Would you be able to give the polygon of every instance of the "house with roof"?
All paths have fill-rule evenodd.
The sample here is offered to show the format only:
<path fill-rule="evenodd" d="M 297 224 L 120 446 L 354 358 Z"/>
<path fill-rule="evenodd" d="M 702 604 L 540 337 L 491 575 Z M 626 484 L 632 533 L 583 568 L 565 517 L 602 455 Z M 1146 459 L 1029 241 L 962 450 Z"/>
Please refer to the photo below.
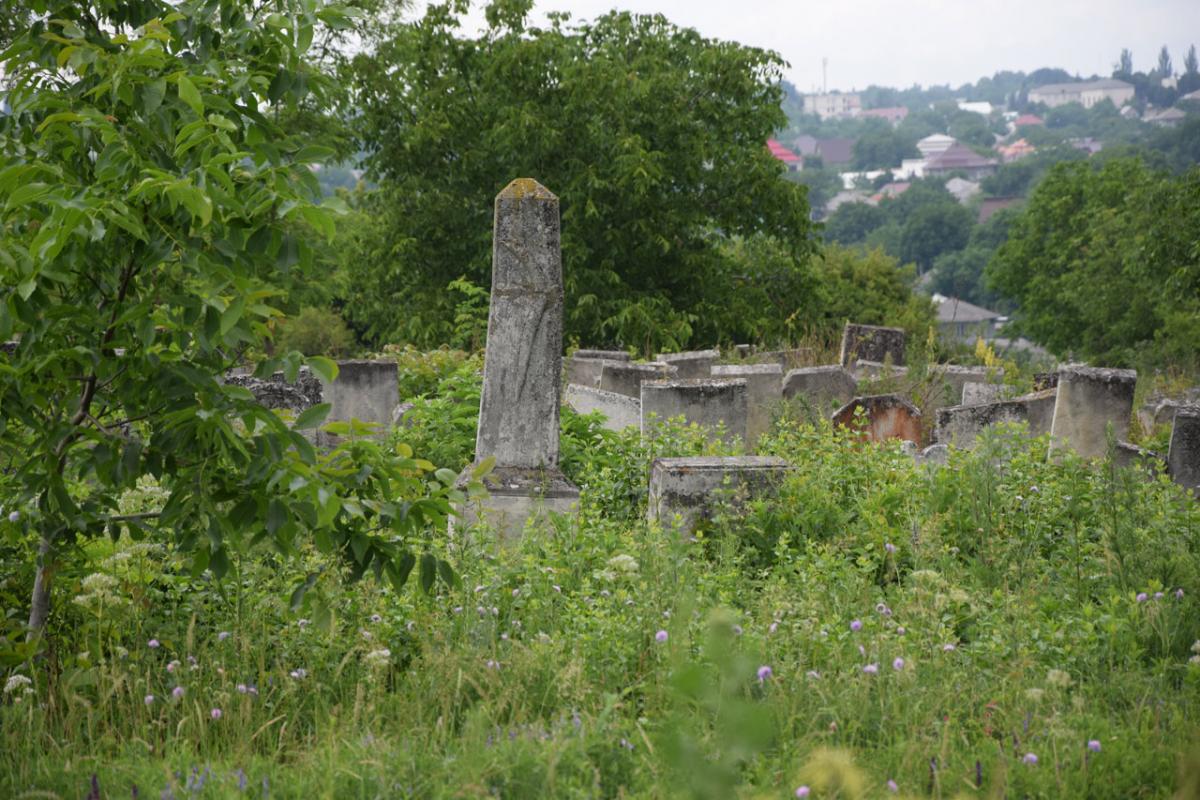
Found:
<path fill-rule="evenodd" d="M 1185 112 L 1177 108 L 1169 108 L 1153 111 L 1147 111 L 1142 121 L 1162 127 L 1175 127 L 1185 119 L 1187 115 Z"/>
<path fill-rule="evenodd" d="M 946 338 L 973 341 L 978 338 L 991 339 L 1008 319 L 999 313 L 970 303 L 964 300 L 935 293 L 931 298 L 936 305 L 937 323 L 940 334 Z"/>
<path fill-rule="evenodd" d="M 826 203 L 825 211 L 827 215 L 831 215 L 839 208 L 843 205 L 854 203 L 862 203 L 873 206 L 877 205 L 879 202 L 873 199 L 865 192 L 855 189 L 841 191 L 838 193 Z"/>
<path fill-rule="evenodd" d="M 783 145 L 775 139 L 767 139 L 767 145 L 768 149 L 772 156 L 784 164 L 787 171 L 792 172 L 799 171 L 803 166 L 803 159 L 794 152 Z"/>
<path fill-rule="evenodd" d="M 989 116 L 993 113 L 994 109 L 991 103 L 986 101 L 970 101 L 958 100 L 957 105 L 958 109 L 985 116 Z"/>
<path fill-rule="evenodd" d="M 1040 117 L 1036 115 L 1027 113 L 1019 116 L 1013 121 L 1014 128 L 1038 126 L 1044 126 L 1044 120 Z"/>
<path fill-rule="evenodd" d="M 902 194 L 910 188 L 911 183 L 904 181 L 893 181 L 880 188 L 875 194 L 871 195 L 871 199 L 876 203 L 880 202 L 885 199 L 889 199 L 897 197 Z"/>
<path fill-rule="evenodd" d="M 866 118 L 878 118 L 883 119 L 890 123 L 893 127 L 897 126 L 908 116 L 909 112 L 907 107 L 900 106 L 896 107 L 892 107 L 862 110 L 858 116 Z"/>
<path fill-rule="evenodd" d="M 1090 108 L 1105 100 L 1110 100 L 1118 109 L 1132 101 L 1135 93 L 1134 86 L 1124 81 L 1113 79 L 1098 80 L 1044 85 L 1028 91 L 1028 100 L 1032 103 L 1041 103 L 1051 108 L 1071 103 L 1079 103 L 1085 108 Z"/>
<path fill-rule="evenodd" d="M 812 135 L 806 134 L 802 134 L 791 141 L 791 149 L 803 158 L 809 157 L 817 154 L 818 139 Z"/>
<path fill-rule="evenodd" d="M 983 199 L 980 204 L 977 219 L 978 224 L 983 224 L 995 214 L 1003 209 L 1015 206 L 1021 202 L 1023 198 L 1017 197 L 996 197 Z"/>
<path fill-rule="evenodd" d="M 923 138 L 916 143 L 917 148 L 921 154 L 923 159 L 928 159 L 943 152 L 956 143 L 954 138 L 945 134 L 935 133 Z"/>
<path fill-rule="evenodd" d="M 939 176 L 959 172 L 963 173 L 968 179 L 975 180 L 994 174 L 998 166 L 998 160 L 981 156 L 963 144 L 955 143 L 944 151 L 928 159 L 925 168 L 925 176 Z"/>

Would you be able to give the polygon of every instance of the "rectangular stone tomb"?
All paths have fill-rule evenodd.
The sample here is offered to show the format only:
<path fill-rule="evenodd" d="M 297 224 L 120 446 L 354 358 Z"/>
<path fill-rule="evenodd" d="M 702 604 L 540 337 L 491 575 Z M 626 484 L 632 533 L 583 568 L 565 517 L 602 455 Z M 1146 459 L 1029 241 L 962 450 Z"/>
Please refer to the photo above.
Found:
<path fill-rule="evenodd" d="M 661 380 L 675 377 L 678 369 L 664 363 L 623 363 L 603 360 L 598 388 L 608 391 L 640 399 L 642 382 L 649 380 Z"/>
<path fill-rule="evenodd" d="M 338 372 L 335 380 L 331 382 L 322 381 L 322 400 L 332 405 L 325 422 L 356 420 L 377 425 L 384 431 L 392 424 L 394 412 L 399 403 L 398 384 L 398 366 L 395 360 L 343 360 L 337 362 Z"/>
<path fill-rule="evenodd" d="M 630 361 L 630 355 L 623 351 L 578 350 L 567 360 L 566 371 L 566 377 L 567 383 L 581 386 L 598 387 L 600 382 L 602 368 L 604 361 L 610 361 L 626 363 Z"/>
<path fill-rule="evenodd" d="M 712 365 L 720 358 L 720 351 L 713 349 L 698 351 L 692 351 L 677 353 L 665 353 L 656 355 L 656 361 L 668 364 L 678 369 L 675 377 L 681 379 L 697 379 L 710 377 Z"/>
<path fill-rule="evenodd" d="M 1070 448 L 1084 458 L 1104 458 L 1108 449 L 1107 428 L 1111 423 L 1116 441 L 1127 440 L 1133 409 L 1133 398 L 1138 374 L 1133 370 L 1097 368 L 1081 365 L 1066 365 L 1059 368 L 1057 394 L 1051 430 L 1051 449 Z"/>
<path fill-rule="evenodd" d="M 813 356 L 813 351 L 810 347 L 786 350 L 760 351 L 751 356 L 752 362 L 761 364 L 774 362 L 779 364 L 784 372 L 794 369 L 801 368 L 811 363 Z"/>
<path fill-rule="evenodd" d="M 563 288 L 558 197 L 532 179 L 516 179 L 496 196 L 494 209 L 492 286 L 476 448 L 476 465 L 488 458 L 494 459 L 494 469 L 486 480 L 487 498 L 472 498 L 457 511 L 466 524 L 484 520 L 497 532 L 500 543 L 518 537 L 529 519 L 542 519 L 547 511 L 567 512 L 577 507 L 579 492 L 559 469 L 559 420 L 562 361 Z M 468 467 L 459 478 L 458 487 L 466 486 L 475 467 Z"/>
<path fill-rule="evenodd" d="M 989 426 L 1004 423 L 1029 423 L 1029 405 L 1019 400 L 953 406 L 938 409 L 936 416 L 935 441 L 942 444 L 951 444 L 962 450 L 970 450 L 974 448 L 977 437 Z"/>
<path fill-rule="evenodd" d="M 888 327 L 854 324 L 847 322 L 844 327 L 841 345 L 840 362 L 842 366 L 848 366 L 861 359 L 882 363 L 886 361 L 899 366 L 905 364 L 906 333 L 903 329 Z"/>
<path fill-rule="evenodd" d="M 737 504 L 749 498 L 774 494 L 790 468 L 784 460 L 774 457 L 752 456 L 724 457 L 659 458 L 654 461 L 651 468 L 647 514 L 649 520 L 685 535 L 693 530 L 701 520 L 709 518 L 722 502 Z"/>
<path fill-rule="evenodd" d="M 974 405 L 986 403 L 998 402 L 1002 399 L 1004 388 L 1003 384 L 976 382 L 968 381 L 963 384 L 961 391 L 961 402 L 955 405 Z"/>
<path fill-rule="evenodd" d="M 972 383 L 988 386 L 995 385 L 991 382 L 1002 377 L 1002 371 L 981 366 L 965 366 L 950 364 L 931 365 L 929 369 L 930 376 L 936 380 L 944 390 L 934 395 L 937 401 L 948 400 L 950 405 L 967 402 L 962 399 L 965 385 Z M 999 399 L 997 395 L 982 401 L 983 402 Z"/>
<path fill-rule="evenodd" d="M 580 414 L 596 412 L 603 414 L 606 420 L 602 427 L 610 430 L 619 431 L 629 427 L 641 427 L 641 403 L 639 399 L 590 387 L 568 384 L 564 393 L 564 403 Z"/>
<path fill-rule="evenodd" d="M 654 381 L 643 382 L 641 389 L 641 429 L 643 436 L 649 435 L 653 424 L 681 416 L 688 422 L 715 430 L 719 425 L 724 427 L 723 441 L 731 442 L 735 439 L 747 440 L 748 386 L 745 379 L 709 379 Z"/>
<path fill-rule="evenodd" d="M 1057 396 L 1057 386 L 1049 389 L 1038 391 L 1018 397 L 1016 401 L 1023 403 L 1026 407 L 1030 436 L 1039 436 L 1048 434 L 1051 428 Z"/>
<path fill-rule="evenodd" d="M 921 414 L 918 409 L 897 395 L 875 395 L 855 398 L 841 407 L 832 416 L 833 425 L 844 427 L 858 434 L 867 441 L 879 442 L 891 439 L 901 439 L 918 444 L 921 439 Z"/>
<path fill-rule="evenodd" d="M 788 371 L 783 379 L 782 394 L 785 399 L 800 398 L 809 406 L 823 415 L 833 407 L 841 406 L 857 394 L 857 381 L 844 367 L 833 365 L 802 368 Z"/>
<path fill-rule="evenodd" d="M 1193 490 L 1200 496 L 1200 406 L 1185 406 L 1177 409 L 1174 418 L 1167 460 L 1168 472 L 1172 480 L 1185 488 Z"/>
<path fill-rule="evenodd" d="M 736 365 L 717 365 L 713 367 L 712 374 L 713 378 L 727 379 L 729 378 L 745 380 L 747 384 L 748 406 L 746 425 L 747 447 L 751 446 L 763 435 L 769 431 L 771 423 L 771 415 L 782 399 L 782 368 L 778 363 L 766 364 Z"/>

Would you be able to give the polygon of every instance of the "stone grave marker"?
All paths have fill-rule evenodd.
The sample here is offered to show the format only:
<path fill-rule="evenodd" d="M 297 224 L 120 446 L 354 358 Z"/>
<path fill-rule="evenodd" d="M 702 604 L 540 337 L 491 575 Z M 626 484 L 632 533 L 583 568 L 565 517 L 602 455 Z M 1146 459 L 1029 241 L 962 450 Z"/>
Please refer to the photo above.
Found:
<path fill-rule="evenodd" d="M 713 364 L 720 358 L 719 350 L 711 349 L 710 350 L 692 351 L 677 353 L 664 353 L 656 355 L 656 362 L 664 363 L 676 368 L 676 377 L 680 379 L 698 379 L 710 377 Z"/>
<path fill-rule="evenodd" d="M 1173 481 L 1186 488 L 1194 490 L 1200 496 L 1200 406 L 1184 406 L 1177 409 L 1174 418 L 1167 460 L 1169 474 Z"/>
<path fill-rule="evenodd" d="M 713 378 L 732 378 L 745 380 L 747 384 L 748 408 L 746 423 L 746 439 L 747 449 L 752 448 L 759 438 L 770 430 L 771 414 L 782 399 L 782 366 L 774 364 L 729 365 L 717 365 L 712 368 Z"/>
<path fill-rule="evenodd" d="M 513 180 L 495 199 L 491 298 L 476 449 L 476 463 L 494 457 L 494 469 L 484 480 L 489 497 L 471 500 L 459 510 L 466 525 L 483 519 L 496 529 L 502 542 L 519 536 L 528 519 L 542 517 L 547 511 L 566 513 L 576 509 L 580 492 L 559 469 L 559 418 L 562 359 L 563 288 L 558 197 L 532 179 Z M 466 483 L 472 466 L 459 479 L 460 487 Z"/>
<path fill-rule="evenodd" d="M 641 430 L 644 437 L 651 433 L 652 420 L 659 423 L 681 415 L 689 423 L 712 429 L 724 424 L 724 441 L 731 442 L 736 438 L 747 441 L 748 391 L 747 381 L 743 379 L 707 379 L 657 381 L 646 381 L 641 384 Z"/>
<path fill-rule="evenodd" d="M 840 362 L 842 366 L 849 366 L 860 360 L 878 362 L 889 362 L 894 365 L 901 366 L 905 364 L 906 335 L 903 329 L 897 328 L 854 324 L 847 322 L 844 327 L 841 345 Z"/>
<path fill-rule="evenodd" d="M 854 397 L 857 392 L 857 382 L 847 369 L 837 365 L 802 368 L 788 371 L 783 380 L 782 392 L 784 399 L 800 398 L 812 408 L 823 416 L 833 406 L 839 406 Z"/>
<path fill-rule="evenodd" d="M 875 395 L 855 398 L 843 406 L 831 416 L 835 426 L 842 426 L 861 435 L 867 441 L 878 442 L 890 439 L 901 439 L 916 443 L 921 441 L 921 415 L 918 409 L 897 395 Z M 855 413 L 861 408 L 865 413 L 865 418 L 860 421 Z"/>
<path fill-rule="evenodd" d="M 1084 458 L 1097 458 L 1105 456 L 1108 450 L 1106 428 L 1111 422 L 1117 442 L 1127 440 L 1133 408 L 1133 399 L 1137 376 L 1135 370 L 1097 368 L 1078 364 L 1060 366 L 1058 373 L 1057 393 L 1051 430 L 1051 450 L 1069 447 Z"/>
<path fill-rule="evenodd" d="M 647 518 L 683 535 L 690 533 L 701 520 L 711 515 L 716 504 L 723 498 L 736 505 L 748 498 L 774 493 L 790 468 L 786 461 L 776 457 L 751 456 L 656 458 L 651 467 Z"/>

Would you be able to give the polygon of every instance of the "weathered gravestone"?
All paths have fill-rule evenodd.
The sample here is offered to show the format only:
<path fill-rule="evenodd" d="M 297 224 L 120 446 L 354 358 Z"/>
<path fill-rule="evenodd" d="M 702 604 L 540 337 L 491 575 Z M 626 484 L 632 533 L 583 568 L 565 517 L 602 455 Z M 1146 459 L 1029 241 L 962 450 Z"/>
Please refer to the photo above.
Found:
<path fill-rule="evenodd" d="M 640 400 L 642 383 L 649 380 L 660 380 L 675 377 L 678 369 L 664 363 L 651 363 L 643 364 L 603 361 L 600 374 L 599 389 L 632 397 Z"/>
<path fill-rule="evenodd" d="M 578 350 L 568 359 L 566 369 L 567 383 L 595 388 L 599 386 L 602 368 L 605 361 L 624 362 L 630 362 L 630 355 L 623 351 Z"/>
<path fill-rule="evenodd" d="M 1029 423 L 1029 407 L 1018 400 L 973 404 L 966 404 L 938 409 L 936 416 L 935 441 L 941 444 L 954 444 L 958 449 L 969 450 L 974 448 L 977 437 L 988 427 L 999 424 Z"/>
<path fill-rule="evenodd" d="M 1200 494 L 1200 406 L 1186 406 L 1178 408 L 1175 414 L 1167 461 L 1169 475 L 1175 482 Z"/>
<path fill-rule="evenodd" d="M 824 415 L 834 406 L 839 406 L 855 396 L 857 389 L 857 381 L 844 367 L 833 365 L 802 368 L 789 371 L 783 379 L 782 394 L 785 399 L 799 398 L 810 407 Z"/>
<path fill-rule="evenodd" d="M 903 329 L 887 327 L 854 324 L 847 322 L 844 327 L 841 345 L 840 362 L 842 366 L 849 366 L 860 360 L 876 362 L 889 362 L 894 365 L 900 366 L 905 364 L 906 335 Z"/>
<path fill-rule="evenodd" d="M 648 381 L 641 384 L 641 428 L 643 436 L 650 435 L 653 421 L 662 422 L 681 415 L 687 422 L 714 430 L 723 426 L 725 442 L 731 442 L 736 438 L 745 441 L 747 436 L 748 394 L 747 382 L 742 379 L 708 379 Z"/>
<path fill-rule="evenodd" d="M 567 513 L 577 507 L 579 491 L 559 469 L 559 419 L 562 348 L 563 289 L 558 198 L 533 179 L 516 179 L 495 197 L 492 284 L 484 372 L 476 446 L 476 464 L 493 457 L 495 469 L 483 480 L 490 496 L 471 500 L 459 511 L 466 525 L 482 519 L 495 528 L 502 542 L 519 536 L 527 521 L 549 511 Z M 473 468 L 469 467 L 460 477 L 459 486 L 464 487 Z"/>
<path fill-rule="evenodd" d="M 833 425 L 845 427 L 868 441 L 879 442 L 891 439 L 901 439 L 916 443 L 921 441 L 921 414 L 918 409 L 897 395 L 874 395 L 854 398 L 832 415 Z"/>
<path fill-rule="evenodd" d="M 712 377 L 722 379 L 731 378 L 745 380 L 747 385 L 748 407 L 746 422 L 746 442 L 748 448 L 753 446 L 761 436 L 768 432 L 770 428 L 772 411 L 782 399 L 782 368 L 778 363 L 768 364 L 734 365 L 717 365 L 712 368 Z"/>
<path fill-rule="evenodd" d="M 648 519 L 684 535 L 692 531 L 699 521 L 710 516 L 720 502 L 725 501 L 735 506 L 748 498 L 775 492 L 790 466 L 780 458 L 756 456 L 659 458 L 652 463 L 647 512 Z"/>
<path fill-rule="evenodd" d="M 1051 430 L 1051 450 L 1068 447 L 1084 458 L 1102 458 L 1108 451 L 1107 426 L 1111 423 L 1116 441 L 1127 440 L 1133 408 L 1133 399 L 1137 376 L 1135 370 L 1097 368 L 1076 364 L 1059 367 L 1057 394 Z"/>
<path fill-rule="evenodd" d="M 564 391 L 564 403 L 580 414 L 598 412 L 604 415 L 605 421 L 602 427 L 609 430 L 619 431 L 629 427 L 641 427 L 641 407 L 640 400 L 625 395 L 585 386 L 568 384 Z"/>
<path fill-rule="evenodd" d="M 1005 387 L 1000 384 L 967 381 L 962 385 L 960 404 L 966 406 L 1000 401 Z"/>
<path fill-rule="evenodd" d="M 392 424 L 395 410 L 399 404 L 398 385 L 398 363 L 393 360 L 343 360 L 337 362 L 338 370 L 336 378 L 331 382 L 321 380 L 321 401 L 332 404 L 326 422 L 355 420 L 376 425 L 383 431 Z"/>
<path fill-rule="evenodd" d="M 710 350 L 692 351 L 677 353 L 664 353 L 656 355 L 656 362 L 664 363 L 676 368 L 676 377 L 680 379 L 698 379 L 710 377 L 712 365 L 720 358 L 719 350 L 711 349 Z"/>

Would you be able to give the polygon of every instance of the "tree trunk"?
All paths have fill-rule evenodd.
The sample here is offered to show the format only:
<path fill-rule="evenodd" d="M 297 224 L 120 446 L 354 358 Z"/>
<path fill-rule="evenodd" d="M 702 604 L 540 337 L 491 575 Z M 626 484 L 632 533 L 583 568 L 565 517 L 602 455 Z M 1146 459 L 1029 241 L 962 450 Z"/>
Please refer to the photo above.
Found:
<path fill-rule="evenodd" d="M 40 636 L 43 632 L 50 612 L 51 584 L 53 570 L 51 564 L 52 540 L 48 533 L 40 539 L 38 551 L 38 563 L 35 581 L 33 588 L 27 638 L 32 639 Z"/>

